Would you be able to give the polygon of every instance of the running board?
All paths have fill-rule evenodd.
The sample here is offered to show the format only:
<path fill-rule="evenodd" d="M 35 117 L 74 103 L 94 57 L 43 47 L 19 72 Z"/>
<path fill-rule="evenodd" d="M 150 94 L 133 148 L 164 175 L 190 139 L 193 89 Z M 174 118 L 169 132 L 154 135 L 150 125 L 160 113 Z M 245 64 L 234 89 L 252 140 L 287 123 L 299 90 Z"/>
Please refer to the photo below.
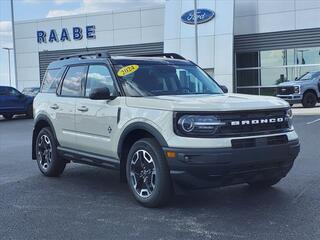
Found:
<path fill-rule="evenodd" d="M 105 168 L 112 169 L 120 170 L 120 161 L 117 159 L 109 157 L 94 154 L 71 149 L 65 148 L 58 146 L 57 148 L 59 156 L 76 163 L 85 164 L 93 166 L 101 167 Z"/>

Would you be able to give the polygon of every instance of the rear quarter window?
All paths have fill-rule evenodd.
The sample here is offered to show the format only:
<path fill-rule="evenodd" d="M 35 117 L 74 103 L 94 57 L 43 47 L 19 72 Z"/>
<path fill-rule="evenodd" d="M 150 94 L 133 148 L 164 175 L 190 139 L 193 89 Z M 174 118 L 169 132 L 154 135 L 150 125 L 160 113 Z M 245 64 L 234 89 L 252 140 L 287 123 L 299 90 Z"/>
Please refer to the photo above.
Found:
<path fill-rule="evenodd" d="M 55 93 L 63 73 L 63 70 L 59 68 L 60 69 L 48 69 L 43 80 L 41 88 L 41 92 L 46 93 Z"/>

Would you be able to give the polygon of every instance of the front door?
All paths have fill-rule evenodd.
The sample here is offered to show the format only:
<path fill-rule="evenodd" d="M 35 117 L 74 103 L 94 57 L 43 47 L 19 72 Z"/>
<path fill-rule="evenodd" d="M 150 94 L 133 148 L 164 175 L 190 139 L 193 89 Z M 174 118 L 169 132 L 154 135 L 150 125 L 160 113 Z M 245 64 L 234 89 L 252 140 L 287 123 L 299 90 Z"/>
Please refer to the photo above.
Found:
<path fill-rule="evenodd" d="M 116 94 L 114 82 L 109 69 L 106 65 L 90 65 L 88 70 L 87 79 L 85 86 L 84 98 L 78 98 L 76 102 L 76 120 L 77 142 L 79 149 L 86 152 L 110 157 L 114 157 L 111 148 L 111 142 L 115 132 L 117 131 L 117 116 L 120 97 L 113 100 L 92 100 L 88 98 L 92 89 L 107 87 L 110 90 L 111 96 Z"/>

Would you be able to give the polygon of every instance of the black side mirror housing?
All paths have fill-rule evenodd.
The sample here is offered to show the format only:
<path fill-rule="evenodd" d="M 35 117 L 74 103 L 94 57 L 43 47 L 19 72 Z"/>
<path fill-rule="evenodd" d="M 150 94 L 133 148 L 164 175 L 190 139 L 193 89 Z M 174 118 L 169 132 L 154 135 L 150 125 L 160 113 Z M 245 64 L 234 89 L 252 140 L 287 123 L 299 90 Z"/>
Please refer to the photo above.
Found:
<path fill-rule="evenodd" d="M 224 85 L 220 85 L 220 87 L 224 93 L 228 93 L 228 88 Z"/>
<path fill-rule="evenodd" d="M 110 91 L 107 87 L 102 87 L 104 88 L 96 88 L 92 90 L 91 91 L 89 97 L 89 98 L 93 100 L 111 100 L 115 98 L 114 96 L 111 96 Z"/>

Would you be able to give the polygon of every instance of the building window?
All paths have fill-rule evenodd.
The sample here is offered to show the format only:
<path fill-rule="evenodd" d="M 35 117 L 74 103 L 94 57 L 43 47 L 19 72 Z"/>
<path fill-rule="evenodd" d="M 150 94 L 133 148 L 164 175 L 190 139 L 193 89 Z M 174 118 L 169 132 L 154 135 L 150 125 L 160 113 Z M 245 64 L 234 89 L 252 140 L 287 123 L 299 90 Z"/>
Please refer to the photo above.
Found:
<path fill-rule="evenodd" d="M 295 80 L 309 71 L 320 71 L 320 47 L 315 47 L 313 48 L 299 48 L 291 49 L 273 50 L 249 52 L 242 52 L 236 53 L 236 91 L 239 93 L 266 95 L 276 95 L 276 85 L 282 82 Z"/>

